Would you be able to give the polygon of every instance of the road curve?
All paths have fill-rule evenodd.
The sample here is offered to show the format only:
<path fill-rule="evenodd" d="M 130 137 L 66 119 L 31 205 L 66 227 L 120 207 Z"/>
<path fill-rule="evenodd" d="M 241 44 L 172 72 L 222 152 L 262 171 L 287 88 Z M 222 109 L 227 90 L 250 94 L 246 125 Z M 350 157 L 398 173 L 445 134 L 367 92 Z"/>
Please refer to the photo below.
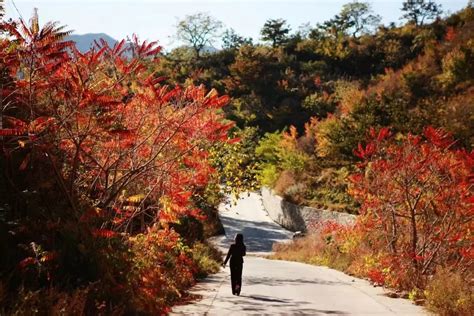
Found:
<path fill-rule="evenodd" d="M 226 236 L 214 239 L 213 242 L 225 252 L 237 232 L 243 232 L 248 251 L 244 266 L 242 291 L 241 296 L 233 296 L 230 287 L 230 278 L 228 269 L 223 269 L 218 273 L 197 284 L 191 293 L 203 296 L 200 300 L 188 305 L 174 307 L 171 315 L 427 315 L 423 308 L 413 305 L 409 300 L 388 298 L 381 287 L 374 287 L 366 281 L 349 276 L 341 272 L 324 267 L 316 266 L 293 262 L 269 260 L 258 256 L 270 253 L 273 242 L 289 240 L 292 234 L 271 221 L 262 205 L 260 195 L 253 193 L 243 195 L 238 201 L 230 201 L 220 206 L 220 216 L 226 231 Z"/>

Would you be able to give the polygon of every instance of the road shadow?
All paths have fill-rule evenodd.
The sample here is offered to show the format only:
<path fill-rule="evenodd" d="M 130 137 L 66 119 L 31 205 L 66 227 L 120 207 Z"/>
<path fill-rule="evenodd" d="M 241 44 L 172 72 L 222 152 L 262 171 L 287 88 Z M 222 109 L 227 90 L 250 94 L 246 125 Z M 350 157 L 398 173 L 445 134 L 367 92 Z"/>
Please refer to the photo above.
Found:
<path fill-rule="evenodd" d="M 339 286 L 350 285 L 350 283 L 348 282 L 323 280 L 315 278 L 310 278 L 306 279 L 298 278 L 291 279 L 287 278 L 263 277 L 257 277 L 253 276 L 250 278 L 244 278 L 245 284 L 252 285 L 264 285 L 273 286 L 298 285 L 313 284 L 333 286 Z"/>
<path fill-rule="evenodd" d="M 225 248 L 229 246 L 233 241 L 234 236 L 238 233 L 242 233 L 245 238 L 245 243 L 247 247 L 247 252 L 268 252 L 272 251 L 272 247 L 275 242 L 279 242 L 287 240 L 291 237 L 291 232 L 284 231 L 281 227 L 274 223 L 268 222 L 256 222 L 239 219 L 221 214 L 220 217 L 225 228 L 226 238 L 222 239 L 219 246 Z"/>
<path fill-rule="evenodd" d="M 268 311 L 278 309 L 278 314 L 301 315 L 348 315 L 347 313 L 336 310 L 329 310 L 317 309 L 309 307 L 311 303 L 304 301 L 300 301 L 282 298 L 263 295 L 249 294 L 236 297 L 228 297 L 222 298 L 220 303 L 224 303 L 225 308 L 225 312 L 230 313 L 240 311 L 245 314 L 271 315 L 275 315 L 275 313 L 268 313 Z"/>

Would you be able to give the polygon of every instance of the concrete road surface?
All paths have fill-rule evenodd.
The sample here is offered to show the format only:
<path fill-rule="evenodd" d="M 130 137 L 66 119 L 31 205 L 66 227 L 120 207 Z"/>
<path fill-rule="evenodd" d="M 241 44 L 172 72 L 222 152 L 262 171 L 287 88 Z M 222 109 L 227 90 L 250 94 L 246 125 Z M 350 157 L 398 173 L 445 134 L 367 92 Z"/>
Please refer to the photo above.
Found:
<path fill-rule="evenodd" d="M 409 300 L 388 298 L 381 287 L 374 287 L 366 281 L 349 276 L 341 272 L 327 268 L 292 262 L 269 260 L 258 256 L 270 253 L 273 242 L 278 241 L 283 242 L 288 241 L 292 234 L 270 220 L 263 207 L 260 196 L 254 192 L 241 197 L 234 206 L 231 200 L 220 206 L 220 215 L 226 231 L 226 236 L 212 240 L 225 252 L 238 231 L 243 233 L 247 247 L 247 256 L 244 263 L 242 291 L 240 296 L 233 296 L 230 287 L 230 273 L 228 268 L 208 278 L 193 288 L 192 293 L 202 296 L 202 299 L 188 305 L 174 307 L 171 315 L 427 315 L 424 309 L 414 305 Z"/>

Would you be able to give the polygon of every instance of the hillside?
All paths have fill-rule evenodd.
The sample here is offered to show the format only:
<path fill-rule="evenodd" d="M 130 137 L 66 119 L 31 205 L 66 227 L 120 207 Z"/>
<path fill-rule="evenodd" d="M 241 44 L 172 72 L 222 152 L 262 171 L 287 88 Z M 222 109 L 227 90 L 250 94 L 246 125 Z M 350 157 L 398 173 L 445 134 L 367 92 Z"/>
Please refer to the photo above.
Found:
<path fill-rule="evenodd" d="M 94 45 L 94 42 L 103 39 L 112 47 L 117 43 L 117 40 L 108 35 L 104 33 L 86 33 L 88 34 L 83 34 L 81 35 L 77 34 L 73 34 L 67 37 L 66 36 L 66 40 L 70 40 L 75 42 L 76 43 L 76 47 L 78 48 L 80 52 L 86 52 L 91 49 Z"/>
<path fill-rule="evenodd" d="M 169 53 L 158 69 L 170 85 L 188 82 L 206 85 L 231 96 L 231 102 L 224 110 L 228 119 L 235 121 L 238 127 L 236 134 L 243 142 L 239 153 L 226 150 L 226 170 L 231 177 L 238 174 L 239 179 L 229 181 L 271 186 L 282 195 L 296 203 L 355 213 L 359 207 L 348 193 L 348 177 L 355 169 L 359 159 L 354 153 L 359 143 L 365 144 L 369 128 L 389 127 L 394 134 L 420 134 L 428 126 L 442 129 L 452 134 L 458 148 L 472 150 L 474 143 L 473 65 L 474 47 L 474 14 L 472 8 L 467 8 L 442 20 L 420 26 L 409 23 L 399 27 L 393 25 L 380 27 L 374 32 L 355 37 L 341 29 L 336 37 L 331 31 L 316 29 L 307 36 L 289 35 L 282 44 L 274 47 L 258 44 L 237 45 L 205 56 L 198 60 L 178 49 Z"/>

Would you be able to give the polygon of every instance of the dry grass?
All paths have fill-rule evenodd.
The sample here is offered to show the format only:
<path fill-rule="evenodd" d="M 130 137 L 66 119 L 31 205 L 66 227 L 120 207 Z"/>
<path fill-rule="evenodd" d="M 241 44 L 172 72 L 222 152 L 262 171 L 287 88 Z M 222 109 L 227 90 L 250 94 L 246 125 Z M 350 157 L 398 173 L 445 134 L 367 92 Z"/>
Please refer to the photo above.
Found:
<path fill-rule="evenodd" d="M 341 251 L 330 239 L 325 240 L 316 234 L 311 234 L 303 238 L 298 239 L 290 243 L 282 243 L 274 245 L 274 253 L 271 257 L 272 259 L 294 261 L 317 265 L 324 265 L 339 270 L 346 271 L 352 262 L 352 257 L 349 253 Z"/>
<path fill-rule="evenodd" d="M 427 308 L 440 315 L 449 316 L 465 316 L 472 315 L 474 308 L 474 298 L 473 285 L 468 282 L 465 277 L 458 272 L 441 269 L 439 269 L 429 282 L 424 294 L 426 298 Z"/>
<path fill-rule="evenodd" d="M 274 189 L 276 193 L 283 196 L 286 194 L 286 190 L 290 187 L 295 185 L 296 183 L 295 174 L 291 171 L 286 170 L 282 172 L 281 173 L 278 179 L 275 184 Z"/>

